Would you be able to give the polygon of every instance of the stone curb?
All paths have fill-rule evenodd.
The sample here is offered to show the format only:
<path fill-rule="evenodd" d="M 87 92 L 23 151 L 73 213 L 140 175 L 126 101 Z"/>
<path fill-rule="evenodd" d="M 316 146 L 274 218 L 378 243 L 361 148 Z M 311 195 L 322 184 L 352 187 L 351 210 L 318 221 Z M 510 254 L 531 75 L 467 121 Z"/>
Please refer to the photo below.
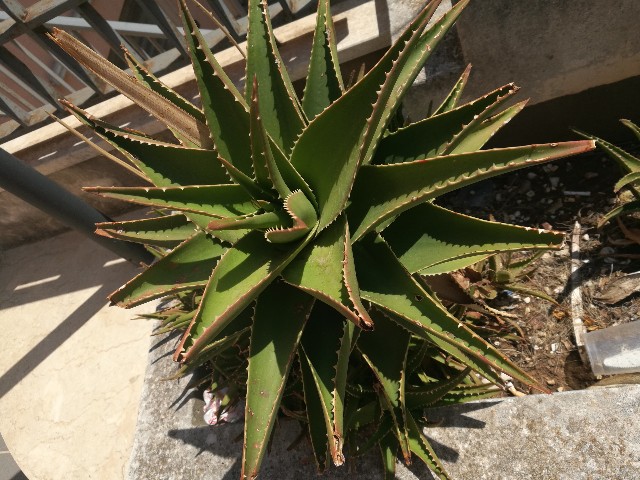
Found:
<path fill-rule="evenodd" d="M 640 467 L 640 386 L 628 385 L 544 395 L 482 401 L 430 410 L 426 416 L 437 425 L 428 429 L 426 433 L 450 474 L 455 480 L 478 480 L 489 479 L 626 480 L 637 477 Z M 150 354 L 127 479 L 161 480 L 194 479 L 228 480 L 240 478 L 243 422 L 210 428 L 202 419 L 203 401 L 191 390 L 186 389 L 188 379 L 164 381 L 176 370 L 171 358 L 178 337 L 174 336 L 154 341 Z M 263 463 L 261 478 L 282 480 L 316 478 L 314 462 L 309 445 L 305 440 L 289 451 L 285 450 L 297 437 L 300 429 L 295 421 L 281 420 L 277 428 L 271 451 Z M 322 477 L 333 479 L 362 479 L 381 478 L 381 465 L 376 451 L 351 466 L 332 470 Z M 420 461 L 409 468 L 398 464 L 397 479 L 424 479 L 432 477 Z"/>

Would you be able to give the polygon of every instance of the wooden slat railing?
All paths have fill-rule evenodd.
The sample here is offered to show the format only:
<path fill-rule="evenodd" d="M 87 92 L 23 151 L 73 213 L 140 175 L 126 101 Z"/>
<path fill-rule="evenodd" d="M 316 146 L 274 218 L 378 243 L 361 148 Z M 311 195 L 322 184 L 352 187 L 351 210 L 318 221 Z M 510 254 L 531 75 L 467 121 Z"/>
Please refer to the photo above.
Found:
<path fill-rule="evenodd" d="M 65 98 L 79 105 L 95 104 L 112 94 L 112 90 L 90 72 L 85 70 L 48 38 L 48 34 L 54 26 L 69 31 L 119 66 L 126 67 L 120 46 L 124 45 L 153 72 L 162 73 L 185 66 L 189 59 L 183 44 L 181 23 L 174 0 L 93 0 L 37 0 L 0 0 L 0 139 L 7 140 L 23 134 L 41 125 L 49 118 L 48 113 L 60 110 L 59 98 Z M 246 0 L 205 0 L 204 4 L 227 30 L 236 41 L 242 41 L 247 34 Z M 270 0 L 270 12 L 278 24 L 287 23 L 312 8 L 313 0 Z M 215 51 L 226 46 L 225 35 L 208 16 L 204 15 L 194 5 L 193 10 L 210 45 Z"/>

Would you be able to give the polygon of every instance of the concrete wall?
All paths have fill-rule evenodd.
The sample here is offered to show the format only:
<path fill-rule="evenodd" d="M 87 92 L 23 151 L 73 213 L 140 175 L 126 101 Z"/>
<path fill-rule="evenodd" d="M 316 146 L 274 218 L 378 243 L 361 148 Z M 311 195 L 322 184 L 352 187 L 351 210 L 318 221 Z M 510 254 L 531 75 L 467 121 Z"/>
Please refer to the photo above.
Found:
<path fill-rule="evenodd" d="M 640 20 L 640 0 L 473 0 L 458 23 L 457 29 L 464 60 L 473 64 L 474 73 L 467 92 L 474 97 L 503 84 L 513 81 L 524 89 L 526 96 L 530 96 L 532 104 L 583 91 L 590 88 L 640 75 L 640 38 L 638 27 Z M 640 95 L 635 100 L 640 104 Z"/>

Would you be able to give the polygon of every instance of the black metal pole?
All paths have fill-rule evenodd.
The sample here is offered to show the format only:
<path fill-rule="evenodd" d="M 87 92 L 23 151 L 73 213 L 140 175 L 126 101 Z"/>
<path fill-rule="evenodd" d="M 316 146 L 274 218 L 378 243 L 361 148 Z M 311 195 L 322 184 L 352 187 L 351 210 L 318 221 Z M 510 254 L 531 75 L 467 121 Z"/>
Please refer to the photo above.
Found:
<path fill-rule="evenodd" d="M 145 263 L 150 264 L 154 258 L 143 246 L 96 235 L 95 230 L 95 223 L 109 221 L 110 219 L 48 178 L 4 150 L 0 148 L 0 187 L 20 198 L 72 228 L 84 234 L 105 248 L 135 264 Z"/>

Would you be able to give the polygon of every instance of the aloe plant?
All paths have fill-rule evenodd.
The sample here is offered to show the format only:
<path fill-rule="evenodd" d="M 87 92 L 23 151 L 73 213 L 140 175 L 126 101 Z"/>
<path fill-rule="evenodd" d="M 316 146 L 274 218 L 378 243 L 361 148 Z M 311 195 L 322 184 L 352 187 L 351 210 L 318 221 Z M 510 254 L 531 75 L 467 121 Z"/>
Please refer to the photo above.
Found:
<path fill-rule="evenodd" d="M 614 189 L 616 193 L 626 190 L 630 192 L 633 197 L 632 200 L 622 202 L 621 204 L 605 214 L 598 224 L 599 228 L 611 220 L 622 215 L 640 211 L 640 193 L 638 190 L 640 187 L 640 158 L 634 156 L 630 153 L 600 138 L 574 129 L 575 132 L 584 137 L 596 141 L 596 146 L 601 149 L 611 158 L 615 160 L 626 174 L 615 184 Z M 619 120 L 632 131 L 638 140 L 640 140 L 640 127 L 626 119 Z"/>
<path fill-rule="evenodd" d="M 90 192 L 155 208 L 164 213 L 160 217 L 98 225 L 98 234 L 154 246 L 161 258 L 109 297 L 113 303 L 126 308 L 169 295 L 177 295 L 195 308 L 167 312 L 167 324 L 185 330 L 174 357 L 184 372 L 209 362 L 216 378 L 241 390 L 246 399 L 242 478 L 256 478 L 279 410 L 305 423 L 319 469 L 344 464 L 346 454 L 358 454 L 377 444 L 381 450 L 387 477 L 392 478 L 398 450 L 406 462 L 417 455 L 441 478 L 449 478 L 422 432 L 424 407 L 437 402 L 453 402 L 490 394 L 491 388 L 474 383 L 478 376 L 502 386 L 501 371 L 522 383 L 539 388 L 534 380 L 446 310 L 431 293 L 420 277 L 462 268 L 498 252 L 559 246 L 562 234 L 480 220 L 456 213 L 432 203 L 441 194 L 500 174 L 589 150 L 592 140 L 483 150 L 485 143 L 524 107 L 524 102 L 504 108 L 518 89 L 510 83 L 462 106 L 458 104 L 469 73 L 468 68 L 439 108 L 429 118 L 397 129 L 389 127 L 407 91 L 430 54 L 469 2 L 463 0 L 426 28 L 440 1 L 431 0 L 377 64 L 348 89 L 342 79 L 328 0 L 320 0 L 305 89 L 299 99 L 280 56 L 265 1 L 250 0 L 244 93 L 231 82 L 208 48 L 183 0 L 179 6 L 202 105 L 196 106 L 167 87 L 125 51 L 133 76 L 123 73 L 66 32 L 55 31 L 54 40 L 81 63 L 168 126 L 176 143 L 161 142 L 141 133 L 114 127 L 67 103 L 71 112 L 119 151 L 152 186 L 86 188 Z M 370 434 L 364 445 L 355 439 L 362 430 Z"/>

